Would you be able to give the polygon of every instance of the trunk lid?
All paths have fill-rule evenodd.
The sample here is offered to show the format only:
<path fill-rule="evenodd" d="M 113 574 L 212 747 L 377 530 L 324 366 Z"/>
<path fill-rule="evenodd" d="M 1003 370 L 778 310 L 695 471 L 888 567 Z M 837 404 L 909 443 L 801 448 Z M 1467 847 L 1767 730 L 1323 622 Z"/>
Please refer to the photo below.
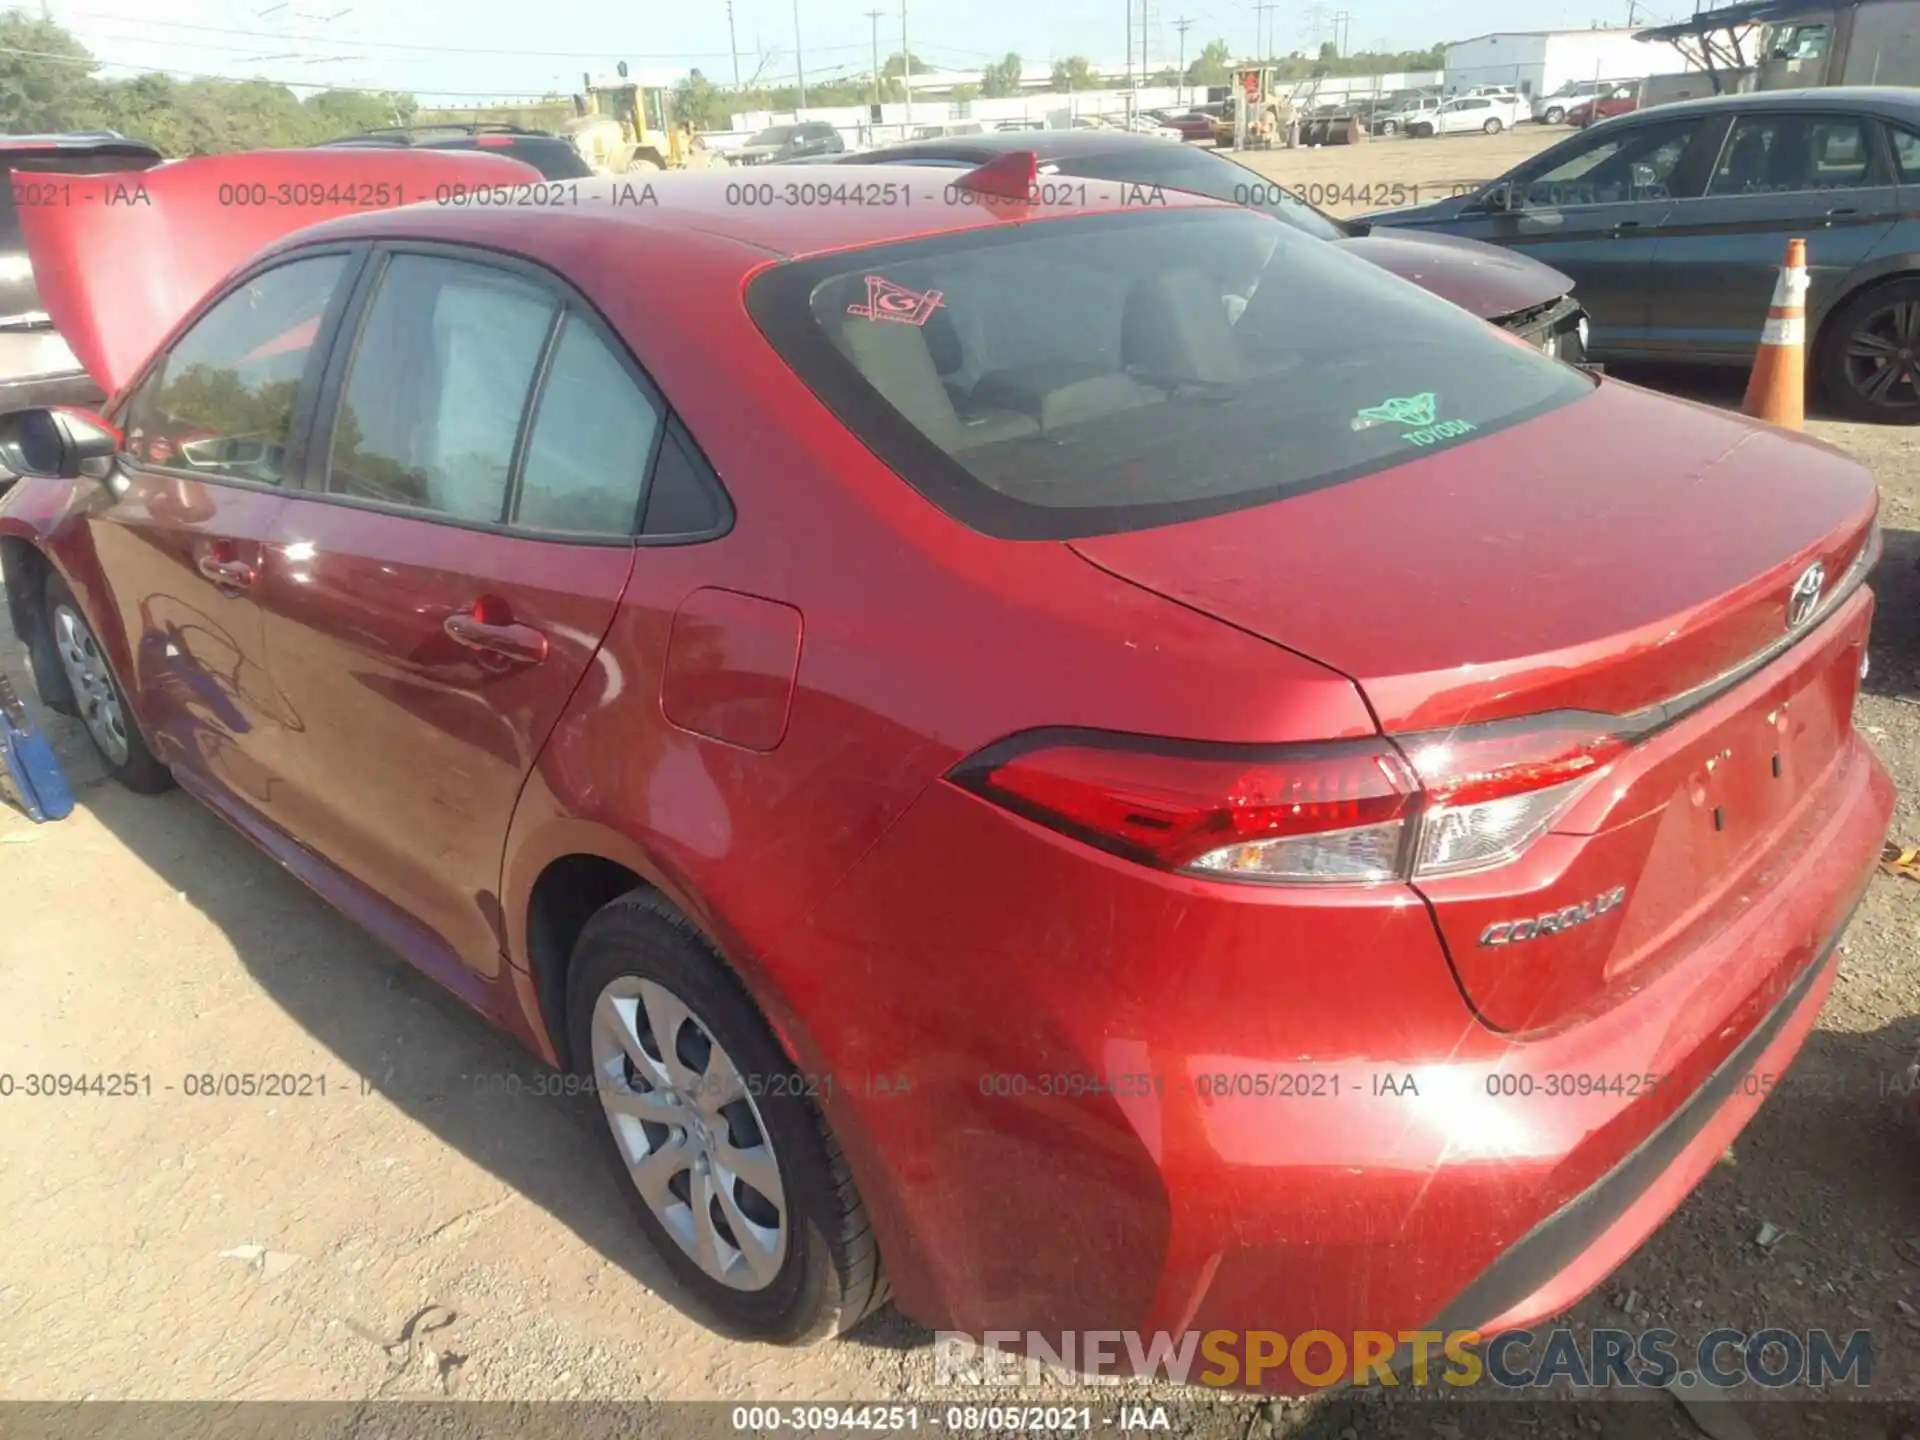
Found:
<path fill-rule="evenodd" d="M 1419 879 L 1464 992 L 1490 1026 L 1517 1032 L 1553 1026 L 1614 1001 L 1672 962 L 1728 935 L 1799 847 L 1818 843 L 1831 778 L 1845 761 L 1871 599 L 1834 602 L 1865 562 L 1878 500 L 1871 474 L 1830 446 L 1608 381 L 1588 399 L 1436 455 L 1257 508 L 1160 529 L 1074 540 L 1073 549 L 1102 569 L 1344 672 L 1358 684 L 1388 735 L 1408 736 L 1562 710 L 1628 717 L 1696 693 L 1623 754 L 1519 858 L 1482 872 Z M 1793 590 L 1815 563 L 1824 568 L 1820 610 L 1790 625 Z M 1769 653 L 1776 657 L 1742 679 L 1731 678 Z"/>
<path fill-rule="evenodd" d="M 1789 590 L 1816 559 L 1836 582 L 1863 544 L 1878 506 L 1872 474 L 1831 446 L 1609 380 L 1575 404 L 1392 468 L 1255 507 L 1173 526 L 1073 540 L 1073 549 L 1095 566 L 1344 672 L 1361 686 L 1386 732 L 1399 734 L 1567 708 L 1623 715 L 1665 701 L 1738 665 L 1784 634 Z"/>

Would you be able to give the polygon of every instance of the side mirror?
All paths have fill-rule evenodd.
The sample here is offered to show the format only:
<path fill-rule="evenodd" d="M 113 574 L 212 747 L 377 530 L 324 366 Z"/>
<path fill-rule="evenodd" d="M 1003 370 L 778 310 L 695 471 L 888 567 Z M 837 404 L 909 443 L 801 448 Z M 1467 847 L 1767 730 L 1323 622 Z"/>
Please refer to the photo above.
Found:
<path fill-rule="evenodd" d="M 97 415 L 82 410 L 37 408 L 0 415 L 0 465 L 18 475 L 32 478 L 77 479 L 101 468 L 98 462 L 110 461 L 123 447 L 122 434 Z"/>

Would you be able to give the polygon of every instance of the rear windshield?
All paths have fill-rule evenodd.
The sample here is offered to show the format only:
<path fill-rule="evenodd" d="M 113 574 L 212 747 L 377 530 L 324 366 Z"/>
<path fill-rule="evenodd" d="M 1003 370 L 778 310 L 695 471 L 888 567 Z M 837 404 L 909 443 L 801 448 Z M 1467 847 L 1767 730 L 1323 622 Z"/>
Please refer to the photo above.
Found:
<path fill-rule="evenodd" d="M 1591 393 L 1587 376 L 1497 332 L 1470 314 L 1333 246 L 1251 211 L 1214 207 L 1062 218 L 967 232 L 773 266 L 752 284 L 748 308 L 775 348 L 842 421 L 912 486 L 964 524 L 1003 538 L 1068 538 L 1142 528 L 1260 505 L 1455 447 Z"/>

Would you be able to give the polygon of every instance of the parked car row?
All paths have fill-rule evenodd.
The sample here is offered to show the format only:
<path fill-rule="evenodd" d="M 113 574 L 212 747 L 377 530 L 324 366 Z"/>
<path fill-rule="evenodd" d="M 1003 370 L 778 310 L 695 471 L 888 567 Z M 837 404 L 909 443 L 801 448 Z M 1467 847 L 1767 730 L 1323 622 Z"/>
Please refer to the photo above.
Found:
<path fill-rule="evenodd" d="M 1834 406 L 1860 420 L 1920 424 L 1920 117 L 1920 91 L 1835 87 L 1683 101 L 1606 120 L 1545 150 L 1475 192 L 1423 207 L 1378 212 L 1378 223 L 1486 241 L 1535 258 L 1568 275 L 1592 321 L 1590 352 L 1596 361 L 1652 361 L 1694 365 L 1747 366 L 1759 342 L 1789 235 L 1806 238 L 1809 264 L 1808 327 L 1810 368 Z"/>

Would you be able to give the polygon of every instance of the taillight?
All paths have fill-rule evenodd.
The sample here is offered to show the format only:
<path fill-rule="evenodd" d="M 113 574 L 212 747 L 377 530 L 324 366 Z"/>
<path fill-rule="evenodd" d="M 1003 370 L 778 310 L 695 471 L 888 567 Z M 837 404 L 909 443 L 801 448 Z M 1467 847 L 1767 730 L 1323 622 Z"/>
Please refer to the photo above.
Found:
<path fill-rule="evenodd" d="M 1217 878 L 1278 883 L 1373 883 L 1484 869 L 1511 860 L 1543 833 L 1603 766 L 1627 746 L 1626 738 L 1605 728 L 1605 717 L 1551 716 L 1427 735 L 1277 747 L 1201 745 L 1082 731 L 1037 732 L 990 747 L 951 772 L 953 782 L 1016 813 L 1115 854 L 1163 869 Z"/>
<path fill-rule="evenodd" d="M 1628 748 L 1629 739 L 1609 727 L 1608 716 L 1549 715 L 1397 739 L 1411 761 L 1426 798 L 1414 860 L 1414 877 L 1464 873 L 1512 860 L 1549 828 L 1596 772 Z"/>

